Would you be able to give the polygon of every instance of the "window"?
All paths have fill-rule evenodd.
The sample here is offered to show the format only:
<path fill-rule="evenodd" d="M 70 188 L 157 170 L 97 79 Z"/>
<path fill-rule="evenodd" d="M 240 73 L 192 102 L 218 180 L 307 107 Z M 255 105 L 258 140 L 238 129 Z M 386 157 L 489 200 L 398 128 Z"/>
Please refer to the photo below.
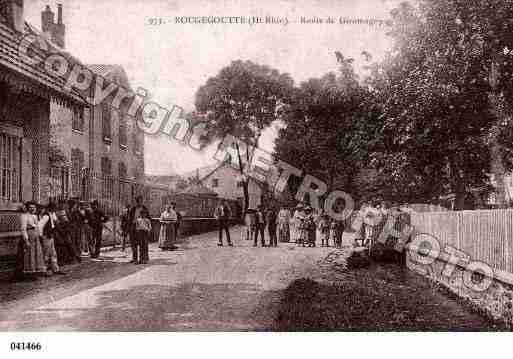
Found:
<path fill-rule="evenodd" d="M 237 187 L 239 187 L 239 188 L 243 187 L 243 182 L 241 181 L 237 181 Z"/>
<path fill-rule="evenodd" d="M 112 173 L 112 163 L 110 159 L 106 157 L 103 157 L 101 160 L 101 167 L 102 175 L 105 176 L 110 176 Z"/>
<path fill-rule="evenodd" d="M 217 179 L 212 179 L 212 187 L 213 187 L 215 188 L 219 186 L 219 180 Z"/>
<path fill-rule="evenodd" d="M 107 199 L 112 199 L 114 194 L 114 178 L 111 177 L 112 171 L 112 163 L 110 159 L 106 157 L 102 157 L 101 162 L 101 167 L 102 175 L 101 180 L 102 198 Z"/>
<path fill-rule="evenodd" d="M 75 109 L 73 110 L 72 127 L 73 130 L 83 132 L 84 130 L 84 109 L 82 108 L 78 108 L 80 109 Z"/>
<path fill-rule="evenodd" d="M 73 171 L 77 173 L 81 171 L 84 166 L 84 152 L 79 149 L 74 148 L 71 152 L 71 159 L 72 167 Z"/>
<path fill-rule="evenodd" d="M 134 152 L 137 156 L 141 156 L 143 152 L 143 144 L 144 138 L 141 132 L 136 129 L 134 129 L 133 132 L 134 148 Z"/>
<path fill-rule="evenodd" d="M 119 144 L 120 148 L 125 149 L 126 149 L 127 145 L 127 127 L 126 118 L 120 114 L 119 119 Z"/>
<path fill-rule="evenodd" d="M 20 177 L 20 158 L 21 154 L 20 149 L 20 137 L 11 135 L 10 133 L 4 132 L 0 123 L 0 202 L 18 202 L 22 199 L 19 198 L 21 188 Z"/>
<path fill-rule="evenodd" d="M 106 103 L 102 104 L 102 132 L 104 141 L 109 142 L 111 142 L 111 110 L 110 108 Z"/>
<path fill-rule="evenodd" d="M 120 162 L 119 165 L 118 171 L 119 175 L 119 179 L 126 179 L 127 177 L 127 169 L 126 165 L 122 162 Z"/>
<path fill-rule="evenodd" d="M 71 149 L 71 178 L 72 192 L 73 196 L 79 196 L 81 192 L 82 174 L 82 170 L 84 167 L 85 158 L 84 160 L 84 152 L 79 149 Z"/>

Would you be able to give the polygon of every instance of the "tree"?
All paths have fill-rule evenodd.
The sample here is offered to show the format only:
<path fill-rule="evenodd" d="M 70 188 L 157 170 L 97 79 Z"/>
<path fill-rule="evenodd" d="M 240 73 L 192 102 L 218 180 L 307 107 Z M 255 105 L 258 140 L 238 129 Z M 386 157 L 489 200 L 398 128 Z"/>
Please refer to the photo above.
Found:
<path fill-rule="evenodd" d="M 377 94 L 383 114 L 381 118 L 382 135 L 373 157 L 374 164 L 411 198 L 430 200 L 448 193 L 455 193 L 457 209 L 465 208 L 465 199 L 473 188 L 486 186 L 489 182 L 489 173 L 495 170 L 499 184 L 504 173 L 512 168 L 513 163 L 507 154 L 512 150 L 512 127 L 509 120 L 512 86 L 510 79 L 513 69 L 513 57 L 508 49 L 513 49 L 512 3 L 496 0 L 487 0 L 476 2 L 440 0 L 421 0 L 417 9 L 405 2 L 392 12 L 394 26 L 390 34 L 395 40 L 394 50 L 386 60 L 375 69 L 370 84 Z M 495 160 L 499 160 L 499 166 L 490 166 Z"/>
<path fill-rule="evenodd" d="M 300 84 L 299 88 L 295 89 L 291 105 L 284 119 L 285 127 L 280 130 L 275 149 L 277 157 L 292 164 L 306 173 L 314 176 L 326 183 L 329 191 L 339 189 L 346 191 L 355 197 L 358 192 L 353 182 L 365 161 L 368 153 L 367 149 L 374 131 L 372 118 L 375 114 L 373 105 L 369 107 L 369 98 L 370 94 L 365 87 L 361 87 L 352 66 L 352 59 L 345 59 L 340 52 L 336 52 L 336 57 L 340 67 L 339 74 L 329 73 L 319 79 L 311 79 Z"/>
<path fill-rule="evenodd" d="M 196 92 L 196 109 L 203 113 L 207 113 L 208 118 L 206 131 L 209 138 L 222 139 L 229 134 L 249 145 L 243 150 L 240 145 L 236 144 L 237 159 L 230 159 L 240 172 L 244 197 L 244 212 L 248 209 L 249 203 L 248 176 L 248 165 L 251 159 L 251 148 L 257 145 L 263 130 L 281 118 L 282 113 L 288 102 L 293 84 L 292 78 L 287 74 L 283 74 L 274 69 L 248 61 L 239 60 L 222 69 L 217 76 L 208 79 L 206 83 Z"/>

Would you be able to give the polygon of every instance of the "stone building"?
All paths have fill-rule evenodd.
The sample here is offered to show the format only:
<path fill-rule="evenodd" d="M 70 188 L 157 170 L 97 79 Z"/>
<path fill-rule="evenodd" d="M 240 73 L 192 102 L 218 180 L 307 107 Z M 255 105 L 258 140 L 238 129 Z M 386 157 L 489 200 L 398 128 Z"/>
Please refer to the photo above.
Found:
<path fill-rule="evenodd" d="M 23 36 L 27 34 L 40 35 L 37 30 L 24 21 L 24 2 L 20 0 L 0 0 L 0 38 L 2 45 L 0 49 L 0 258 L 15 252 L 19 230 L 17 211 L 22 202 L 30 200 L 46 203 L 51 195 L 53 182 L 50 158 L 50 128 L 51 118 L 65 114 L 71 118 L 72 114 L 83 112 L 87 105 L 78 92 L 64 90 L 64 80 L 40 66 L 27 61 L 20 52 L 18 47 Z M 45 58 L 47 54 L 34 47 L 34 58 Z"/>
<path fill-rule="evenodd" d="M 74 64 L 81 62 L 65 51 L 65 30 L 62 5 L 58 7 L 57 23 L 49 6 L 41 13 L 42 31 L 38 30 L 24 20 L 24 0 L 0 0 L 0 238 L 0 265 L 5 257 L 14 255 L 20 234 L 17 210 L 24 201 L 32 200 L 45 204 L 53 197 L 67 198 L 72 197 L 105 200 L 111 208 L 116 208 L 130 201 L 135 195 L 143 192 L 144 174 L 144 139 L 142 131 L 136 131 L 135 120 L 124 115 L 126 108 L 122 106 L 119 112 L 103 105 L 92 106 L 85 100 L 88 95 L 65 87 L 65 78 L 47 69 L 43 61 L 52 53 L 58 53 Z M 130 90 L 126 74 L 120 66 L 91 65 L 91 71 Z M 30 48 L 31 54 L 39 63 L 28 61 L 19 50 L 19 45 L 26 34 L 46 38 L 48 42 L 48 50 L 35 46 Z"/>
<path fill-rule="evenodd" d="M 126 115 L 128 105 L 124 101 L 119 109 L 110 108 L 110 101 L 106 100 L 99 104 L 88 106 L 82 109 L 52 108 L 50 115 L 51 147 L 61 155 L 61 161 L 55 165 L 70 167 L 69 184 L 70 197 L 105 199 L 112 201 L 130 202 L 135 195 L 141 192 L 139 187 L 133 184 L 144 184 L 144 134 L 137 129 L 134 118 Z M 41 15 L 43 33 L 49 41 L 55 42 L 64 51 L 65 39 L 65 28 L 62 5 L 58 5 L 58 21 L 54 24 L 54 14 L 48 5 Z M 106 83 L 113 83 L 132 93 L 128 78 L 121 65 L 94 64 L 86 66 L 97 76 L 101 76 Z M 94 86 L 90 86 L 93 92 Z"/>

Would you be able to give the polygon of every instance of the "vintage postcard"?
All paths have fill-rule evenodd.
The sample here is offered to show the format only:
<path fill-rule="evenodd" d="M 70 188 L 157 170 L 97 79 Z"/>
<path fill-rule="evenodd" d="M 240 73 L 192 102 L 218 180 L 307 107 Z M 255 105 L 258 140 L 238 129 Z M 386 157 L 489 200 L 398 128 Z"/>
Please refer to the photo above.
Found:
<path fill-rule="evenodd" d="M 45 351 L 42 333 L 149 332 L 343 332 L 347 339 L 354 332 L 508 332 L 513 324 L 513 2 L 495 0 L 370 0 L 346 1 L 238 0 L 0 0 L 0 328 L 7 353 Z"/>

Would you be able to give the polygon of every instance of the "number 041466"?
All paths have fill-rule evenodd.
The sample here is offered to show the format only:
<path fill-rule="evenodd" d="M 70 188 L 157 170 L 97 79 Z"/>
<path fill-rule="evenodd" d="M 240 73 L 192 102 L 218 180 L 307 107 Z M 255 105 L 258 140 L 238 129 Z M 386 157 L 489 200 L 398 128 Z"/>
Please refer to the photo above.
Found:
<path fill-rule="evenodd" d="M 11 342 L 10 347 L 11 351 L 40 351 L 42 348 L 41 343 L 33 342 Z"/>

